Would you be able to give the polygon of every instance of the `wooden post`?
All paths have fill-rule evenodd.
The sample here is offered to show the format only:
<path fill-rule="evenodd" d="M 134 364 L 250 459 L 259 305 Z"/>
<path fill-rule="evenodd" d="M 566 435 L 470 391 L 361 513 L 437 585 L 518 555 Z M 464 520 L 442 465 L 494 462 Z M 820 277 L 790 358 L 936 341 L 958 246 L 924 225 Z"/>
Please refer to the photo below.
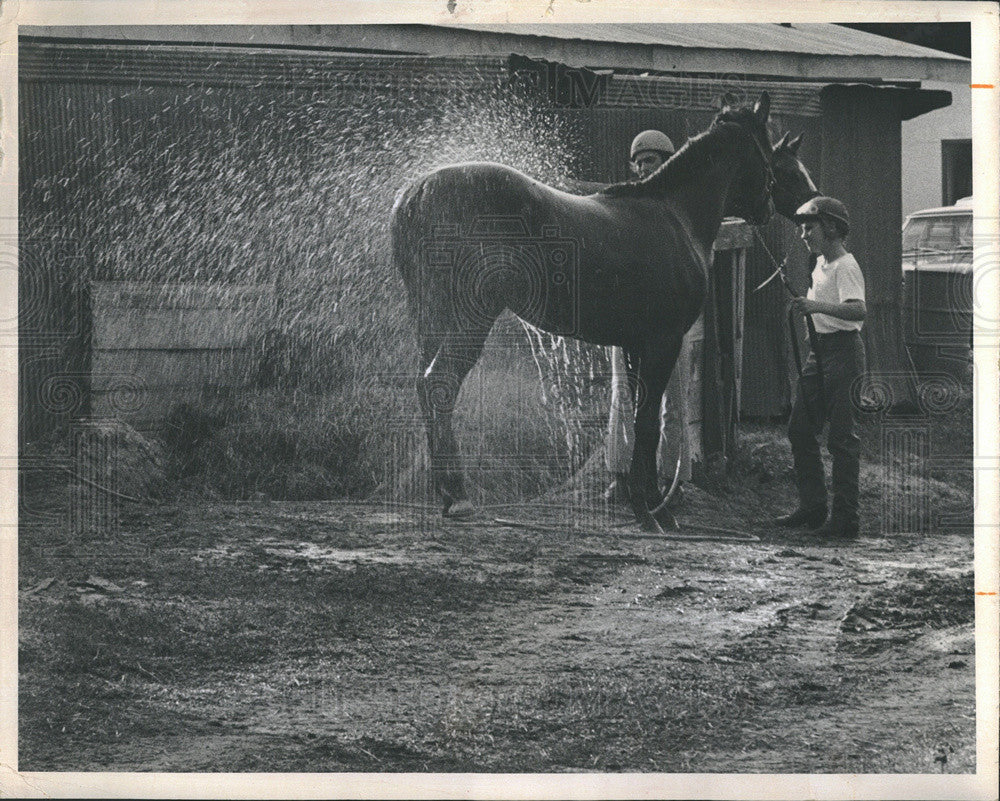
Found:
<path fill-rule="evenodd" d="M 704 336 L 701 389 L 703 471 L 710 480 L 727 468 L 736 444 L 736 425 L 739 415 L 745 292 L 746 249 L 753 244 L 753 230 L 743 221 L 726 219 L 713 246 L 716 255 L 709 277 L 709 287 L 704 314 Z"/>
<path fill-rule="evenodd" d="M 901 102 L 898 96 L 867 86 L 831 85 L 822 90 L 822 173 L 818 182 L 824 194 L 840 199 L 847 207 L 853 223 L 846 247 L 857 258 L 865 278 L 867 315 L 863 331 L 867 354 L 867 371 L 877 375 L 892 388 L 894 404 L 914 404 L 916 400 L 914 381 L 904 343 L 901 310 L 902 296 L 901 232 Z"/>

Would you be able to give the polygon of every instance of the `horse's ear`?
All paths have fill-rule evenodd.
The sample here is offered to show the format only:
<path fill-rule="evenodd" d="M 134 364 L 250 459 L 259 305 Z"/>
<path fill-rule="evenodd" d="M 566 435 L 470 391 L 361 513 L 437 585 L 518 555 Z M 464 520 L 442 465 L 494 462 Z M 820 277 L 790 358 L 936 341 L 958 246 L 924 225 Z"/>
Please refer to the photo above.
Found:
<path fill-rule="evenodd" d="M 727 91 L 720 97 L 720 104 L 722 108 L 738 106 L 740 102 L 738 97 L 731 91 Z"/>
<path fill-rule="evenodd" d="M 783 135 L 781 139 L 773 146 L 773 150 L 776 151 L 784 147 L 787 147 L 788 145 L 789 132 L 786 131 Z"/>
<path fill-rule="evenodd" d="M 797 155 L 800 146 L 803 138 L 803 134 L 799 134 L 798 136 L 791 140 L 788 144 L 789 149 L 792 153 Z"/>
<path fill-rule="evenodd" d="M 770 102 L 770 97 L 768 91 L 763 91 L 760 97 L 754 107 L 754 113 L 758 118 L 762 124 L 766 122 L 769 114 Z"/>

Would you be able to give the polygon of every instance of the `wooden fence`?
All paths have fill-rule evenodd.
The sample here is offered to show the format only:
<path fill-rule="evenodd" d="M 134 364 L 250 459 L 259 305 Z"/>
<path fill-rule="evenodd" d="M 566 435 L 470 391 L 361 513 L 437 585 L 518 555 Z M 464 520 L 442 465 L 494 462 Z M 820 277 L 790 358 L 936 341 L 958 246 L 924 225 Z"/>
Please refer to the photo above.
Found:
<path fill-rule="evenodd" d="M 91 288 L 92 332 L 90 404 L 92 418 L 116 418 L 139 428 L 156 428 L 177 404 L 202 402 L 208 394 L 246 386 L 253 380 L 257 360 L 255 345 L 270 327 L 274 312 L 274 287 L 263 285 L 155 284 L 126 282 L 95 282 Z"/>

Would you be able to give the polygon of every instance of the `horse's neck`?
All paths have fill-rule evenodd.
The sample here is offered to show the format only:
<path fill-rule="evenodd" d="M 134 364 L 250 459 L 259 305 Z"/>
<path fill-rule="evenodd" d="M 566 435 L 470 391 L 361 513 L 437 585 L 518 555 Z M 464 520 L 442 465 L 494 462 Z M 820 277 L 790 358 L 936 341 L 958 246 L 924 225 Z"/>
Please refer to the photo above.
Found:
<path fill-rule="evenodd" d="M 709 170 L 690 180 L 668 191 L 667 195 L 676 206 L 685 212 L 690 221 L 692 233 L 706 251 L 711 249 L 720 228 L 731 183 L 736 174 L 737 160 L 733 158 L 718 158 Z"/>
<path fill-rule="evenodd" d="M 793 201 L 794 208 L 790 210 L 790 214 L 786 215 L 790 220 L 798 209 L 798 208 L 805 203 L 821 194 L 819 190 L 814 185 L 813 188 L 802 191 Z"/>
<path fill-rule="evenodd" d="M 822 194 L 813 184 L 812 188 L 805 188 L 801 191 L 796 193 L 791 199 L 789 204 L 786 208 L 783 203 L 780 209 L 777 201 L 775 204 L 775 210 L 781 215 L 794 222 L 793 217 L 798 208 L 813 198 Z M 809 183 L 812 184 L 811 178 Z"/>

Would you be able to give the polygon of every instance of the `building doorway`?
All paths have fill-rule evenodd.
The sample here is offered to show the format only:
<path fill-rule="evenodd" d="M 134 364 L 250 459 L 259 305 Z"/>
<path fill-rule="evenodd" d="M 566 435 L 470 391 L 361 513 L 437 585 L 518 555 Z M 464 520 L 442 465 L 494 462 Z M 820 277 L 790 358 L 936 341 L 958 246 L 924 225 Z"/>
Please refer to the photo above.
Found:
<path fill-rule="evenodd" d="M 942 140 L 942 205 L 946 206 L 954 204 L 956 200 L 972 195 L 972 146 L 971 139 L 955 139 L 953 140 Z"/>

